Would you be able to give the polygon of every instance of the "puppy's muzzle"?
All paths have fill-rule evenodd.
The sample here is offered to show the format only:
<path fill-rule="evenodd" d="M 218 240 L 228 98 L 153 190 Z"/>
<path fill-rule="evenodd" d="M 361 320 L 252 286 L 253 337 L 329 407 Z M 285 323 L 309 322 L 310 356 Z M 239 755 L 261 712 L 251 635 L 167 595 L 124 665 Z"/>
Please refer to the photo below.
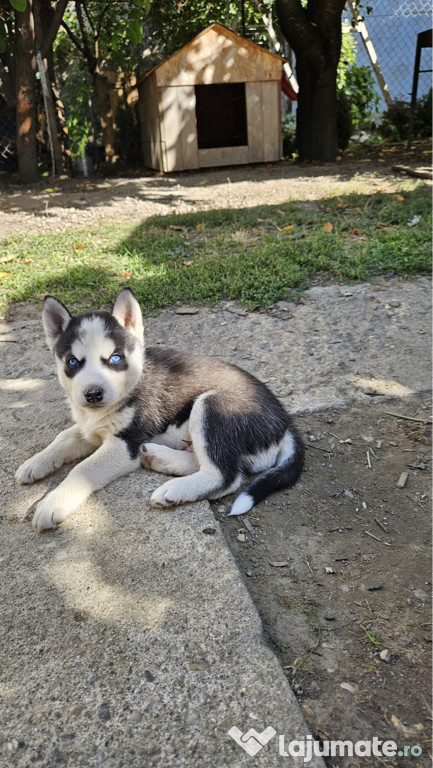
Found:
<path fill-rule="evenodd" d="M 97 386 L 93 386 L 86 390 L 84 394 L 86 401 L 91 405 L 96 405 L 102 403 L 104 396 L 104 392 L 102 388 Z"/>

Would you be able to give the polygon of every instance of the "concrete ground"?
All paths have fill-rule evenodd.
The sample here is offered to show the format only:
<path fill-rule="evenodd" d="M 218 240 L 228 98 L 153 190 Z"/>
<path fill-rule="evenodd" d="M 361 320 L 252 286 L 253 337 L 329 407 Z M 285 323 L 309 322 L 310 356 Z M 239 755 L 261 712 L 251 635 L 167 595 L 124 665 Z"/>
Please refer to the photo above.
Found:
<path fill-rule="evenodd" d="M 43 337 L 39 314 L 34 307 L 20 307 L 0 329 L 2 432 L 2 531 L 0 540 L 2 572 L 0 759 L 5 766 L 45 768 L 58 765 L 73 768 L 102 765 L 112 768 L 154 766 L 216 767 L 303 765 L 303 759 L 278 755 L 278 735 L 284 735 L 285 745 L 310 733 L 276 657 L 264 643 L 260 621 L 207 501 L 160 513 L 149 507 L 150 492 L 161 483 L 158 475 L 142 470 L 102 490 L 55 532 L 37 535 L 31 527 L 31 506 L 66 475 L 66 470 L 29 488 L 15 485 L 13 471 L 26 458 L 47 444 L 70 420 Z M 247 314 L 234 305 L 201 310 L 195 315 L 177 316 L 172 309 L 146 321 L 148 341 L 222 355 L 261 375 L 294 411 L 349 404 L 367 396 L 368 380 L 389 381 L 416 392 L 430 388 L 430 283 L 426 278 L 412 283 L 389 281 L 372 286 L 315 288 L 306 295 L 303 304 L 277 307 L 273 314 Z M 276 733 L 253 759 L 227 733 L 234 726 L 244 732 L 272 727 Z M 315 757 L 308 765 L 320 768 L 322 761 Z"/>

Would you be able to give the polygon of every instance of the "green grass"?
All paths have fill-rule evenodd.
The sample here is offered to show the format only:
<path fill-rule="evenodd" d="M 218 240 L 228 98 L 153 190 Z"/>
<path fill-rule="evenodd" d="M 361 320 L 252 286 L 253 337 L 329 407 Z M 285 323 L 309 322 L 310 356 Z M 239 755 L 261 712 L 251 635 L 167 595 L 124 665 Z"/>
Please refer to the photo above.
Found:
<path fill-rule="evenodd" d="M 147 312 L 175 303 L 214 303 L 221 299 L 239 299 L 249 308 L 266 307 L 308 286 L 311 279 L 354 282 L 380 275 L 413 276 L 431 271 L 431 207 L 430 192 L 426 185 L 408 182 L 399 195 L 380 192 L 368 195 L 333 196 L 310 203 L 292 201 L 276 206 L 260 206 L 250 209 L 225 209 L 179 215 L 151 217 L 137 227 L 121 225 L 57 234 L 14 237 L 0 242 L 0 267 L 2 290 L 1 310 L 5 311 L 15 301 L 40 301 L 45 294 L 55 295 L 73 309 L 108 306 L 121 286 L 129 284 Z M 406 225 L 416 214 L 421 221 L 412 229 Z M 323 227 L 330 224 L 333 230 L 327 232 Z"/>

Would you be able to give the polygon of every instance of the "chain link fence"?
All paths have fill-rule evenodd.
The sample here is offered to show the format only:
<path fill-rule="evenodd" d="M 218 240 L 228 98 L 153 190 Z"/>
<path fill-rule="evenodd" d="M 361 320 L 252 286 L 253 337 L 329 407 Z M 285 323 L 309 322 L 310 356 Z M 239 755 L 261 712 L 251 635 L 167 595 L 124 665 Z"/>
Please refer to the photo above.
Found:
<path fill-rule="evenodd" d="M 378 62 L 389 90 L 392 101 L 410 102 L 411 98 L 414 63 L 418 33 L 432 28 L 432 0 L 374 0 L 372 14 L 365 16 L 365 23 L 376 53 Z M 357 44 L 357 64 L 361 66 L 372 66 L 359 31 L 353 31 Z M 427 93 L 431 87 L 432 81 L 431 74 L 425 72 L 420 74 L 418 89 L 418 97 Z M 432 66 L 431 49 L 425 48 L 422 53 L 420 70 L 431 70 Z M 348 9 L 344 15 L 344 21 L 349 24 L 352 18 Z M 377 92 L 381 98 L 381 109 L 386 108 L 379 87 Z"/>
<path fill-rule="evenodd" d="M 7 105 L 0 93 L 0 171 L 15 171 L 17 167 L 16 140 L 16 127 L 15 110 Z"/>

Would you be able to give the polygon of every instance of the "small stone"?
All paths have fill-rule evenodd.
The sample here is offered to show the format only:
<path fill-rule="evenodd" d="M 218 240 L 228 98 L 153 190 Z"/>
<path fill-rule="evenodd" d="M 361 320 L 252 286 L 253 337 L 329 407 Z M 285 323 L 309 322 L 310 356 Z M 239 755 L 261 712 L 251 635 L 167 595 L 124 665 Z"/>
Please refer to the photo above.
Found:
<path fill-rule="evenodd" d="M 333 621 L 337 618 L 336 617 L 333 613 L 328 613 L 324 615 L 324 619 L 327 621 Z"/>
<path fill-rule="evenodd" d="M 247 539 L 245 533 L 241 532 L 239 532 L 237 538 L 238 541 L 242 543 L 245 543 Z"/>
<path fill-rule="evenodd" d="M 340 687 L 348 691 L 353 694 L 357 691 L 356 690 L 354 686 L 349 683 L 345 682 L 341 683 Z"/>
<path fill-rule="evenodd" d="M 348 489 L 347 488 L 344 492 L 344 496 L 348 498 L 352 499 L 354 498 L 354 494 Z"/>
<path fill-rule="evenodd" d="M 325 567 L 325 572 L 328 574 L 334 574 L 336 573 L 335 570 L 331 567 Z"/>
<path fill-rule="evenodd" d="M 178 315 L 194 315 L 198 313 L 199 309 L 196 307 L 183 306 L 185 307 L 178 307 L 174 312 Z"/>
<path fill-rule="evenodd" d="M 380 652 L 380 659 L 386 663 L 390 663 L 391 657 L 391 653 L 389 649 L 385 649 Z"/>
<path fill-rule="evenodd" d="M 368 591 L 377 591 L 382 589 L 383 588 L 381 584 L 376 584 L 367 587 Z"/>
<path fill-rule="evenodd" d="M 111 719 L 111 716 L 110 711 L 108 706 L 104 701 L 100 706 L 98 710 L 98 718 L 104 721 L 107 721 Z"/>
<path fill-rule="evenodd" d="M 269 561 L 269 564 L 274 567 L 284 567 L 288 566 L 288 562 L 286 561 Z"/>

